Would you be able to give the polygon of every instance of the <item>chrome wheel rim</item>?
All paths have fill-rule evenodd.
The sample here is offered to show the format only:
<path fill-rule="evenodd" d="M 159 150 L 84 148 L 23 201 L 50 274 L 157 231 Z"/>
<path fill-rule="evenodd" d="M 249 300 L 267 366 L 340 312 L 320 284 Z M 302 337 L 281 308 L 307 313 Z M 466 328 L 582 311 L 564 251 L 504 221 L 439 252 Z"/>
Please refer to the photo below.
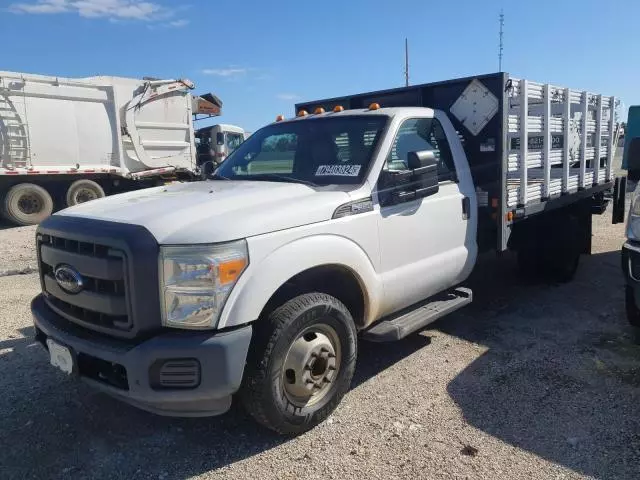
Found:
<path fill-rule="evenodd" d="M 295 406 L 302 407 L 316 404 L 326 397 L 338 376 L 341 362 L 341 352 L 338 334 L 331 326 L 324 324 L 318 324 L 303 330 L 292 343 L 285 358 L 282 376 L 282 383 L 284 392 L 288 400 Z"/>

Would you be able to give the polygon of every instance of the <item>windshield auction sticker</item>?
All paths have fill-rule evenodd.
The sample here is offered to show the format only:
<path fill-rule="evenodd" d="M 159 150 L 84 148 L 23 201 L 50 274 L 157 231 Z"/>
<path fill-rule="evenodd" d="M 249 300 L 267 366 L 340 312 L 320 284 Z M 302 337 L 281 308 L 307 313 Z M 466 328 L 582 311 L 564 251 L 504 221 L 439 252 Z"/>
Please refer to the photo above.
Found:
<path fill-rule="evenodd" d="M 316 171 L 315 176 L 341 176 L 354 177 L 358 176 L 360 171 L 361 165 L 320 165 Z"/>

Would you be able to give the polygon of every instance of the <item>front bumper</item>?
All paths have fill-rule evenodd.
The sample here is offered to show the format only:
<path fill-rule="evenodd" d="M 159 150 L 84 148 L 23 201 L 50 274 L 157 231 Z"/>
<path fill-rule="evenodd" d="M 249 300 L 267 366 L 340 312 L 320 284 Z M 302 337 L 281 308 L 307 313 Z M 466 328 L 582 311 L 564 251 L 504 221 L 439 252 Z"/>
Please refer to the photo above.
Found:
<path fill-rule="evenodd" d="M 627 317 L 632 325 L 640 327 L 640 243 L 629 241 L 623 245 L 621 258 L 622 262 L 622 268 L 626 283 Z"/>
<path fill-rule="evenodd" d="M 178 331 L 161 334 L 140 343 L 133 343 L 105 337 L 80 328 L 64 320 L 48 307 L 41 294 L 32 301 L 31 308 L 36 330 L 36 339 L 45 345 L 48 338 L 70 349 L 75 360 L 74 374 L 93 386 L 132 405 L 157 414 L 172 416 L 209 416 L 225 413 L 231 405 L 231 396 L 240 386 L 253 329 L 249 326 L 225 332 L 190 332 Z M 157 366 L 167 360 L 186 360 L 200 365 L 198 382 L 188 389 L 159 387 L 154 378 Z"/>

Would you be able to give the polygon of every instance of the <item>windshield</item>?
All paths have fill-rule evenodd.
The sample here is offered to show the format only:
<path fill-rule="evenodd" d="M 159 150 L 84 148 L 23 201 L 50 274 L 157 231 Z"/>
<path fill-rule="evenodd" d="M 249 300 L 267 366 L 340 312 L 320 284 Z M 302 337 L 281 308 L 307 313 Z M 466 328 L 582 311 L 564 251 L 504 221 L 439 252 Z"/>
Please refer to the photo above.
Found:
<path fill-rule="evenodd" d="M 231 152 L 235 150 L 244 140 L 243 135 L 238 133 L 227 133 L 227 147 L 229 152 Z"/>
<path fill-rule="evenodd" d="M 350 116 L 310 119 L 269 125 L 256 132 L 240 145 L 222 164 L 216 172 L 218 177 L 239 180 L 296 181 L 318 185 L 341 184 L 358 184 L 362 182 L 368 168 L 377 143 L 389 117 L 381 115 Z"/>

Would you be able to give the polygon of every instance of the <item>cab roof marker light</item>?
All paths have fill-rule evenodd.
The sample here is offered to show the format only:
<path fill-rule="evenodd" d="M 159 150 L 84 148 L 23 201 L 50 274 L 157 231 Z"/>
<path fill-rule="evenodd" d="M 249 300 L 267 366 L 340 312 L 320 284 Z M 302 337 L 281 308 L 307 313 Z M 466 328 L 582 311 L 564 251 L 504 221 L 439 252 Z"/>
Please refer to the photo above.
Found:
<path fill-rule="evenodd" d="M 314 114 L 321 114 L 325 113 L 325 109 L 322 107 L 318 107 L 314 110 Z"/>
<path fill-rule="evenodd" d="M 337 113 L 342 112 L 344 111 L 344 107 L 340 105 L 338 105 L 333 108 L 333 112 Z"/>
<path fill-rule="evenodd" d="M 374 102 L 369 105 L 369 110 L 376 110 L 380 109 L 380 105 L 379 104 Z"/>
<path fill-rule="evenodd" d="M 299 110 L 297 114 L 297 117 L 303 117 L 308 115 L 308 113 L 307 111 L 303 109 L 304 110 Z"/>
<path fill-rule="evenodd" d="M 277 122 L 283 121 L 285 119 L 284 115 L 278 115 L 275 120 Z"/>

